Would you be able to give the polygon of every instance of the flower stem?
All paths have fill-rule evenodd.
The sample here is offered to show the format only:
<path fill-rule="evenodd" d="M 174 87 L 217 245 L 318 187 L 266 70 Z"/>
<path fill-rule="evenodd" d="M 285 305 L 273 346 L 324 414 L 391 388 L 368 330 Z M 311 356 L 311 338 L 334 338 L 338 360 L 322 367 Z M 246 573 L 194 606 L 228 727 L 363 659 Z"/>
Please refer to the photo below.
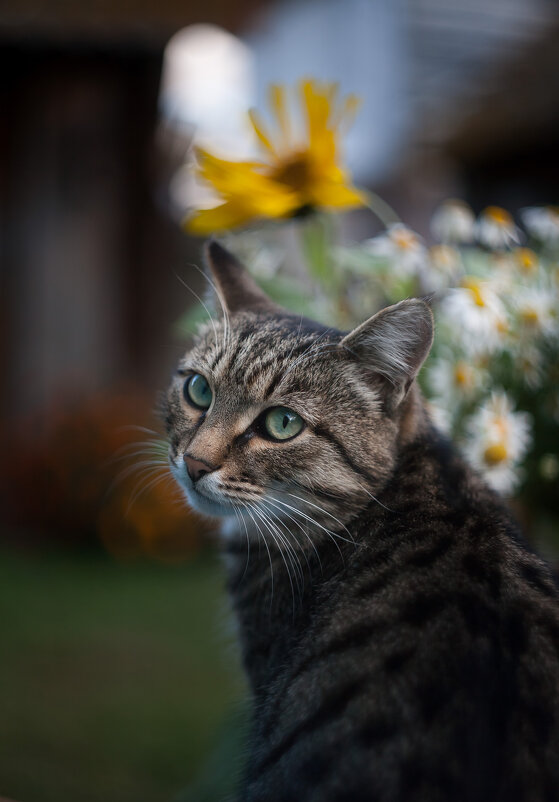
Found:
<path fill-rule="evenodd" d="M 379 195 L 370 191 L 365 191 L 364 194 L 367 200 L 367 207 L 383 224 L 387 228 L 391 225 L 401 222 L 400 218 L 390 205 L 383 200 Z"/>

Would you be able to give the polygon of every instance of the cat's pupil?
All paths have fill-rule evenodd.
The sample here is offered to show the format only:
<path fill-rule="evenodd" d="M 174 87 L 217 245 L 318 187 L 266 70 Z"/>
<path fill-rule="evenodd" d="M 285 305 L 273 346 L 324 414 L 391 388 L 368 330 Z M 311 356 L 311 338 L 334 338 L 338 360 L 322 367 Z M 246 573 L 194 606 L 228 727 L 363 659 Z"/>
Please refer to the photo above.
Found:
<path fill-rule="evenodd" d="M 285 429 L 288 425 L 290 420 L 289 416 L 285 415 L 283 419 L 283 428 Z"/>

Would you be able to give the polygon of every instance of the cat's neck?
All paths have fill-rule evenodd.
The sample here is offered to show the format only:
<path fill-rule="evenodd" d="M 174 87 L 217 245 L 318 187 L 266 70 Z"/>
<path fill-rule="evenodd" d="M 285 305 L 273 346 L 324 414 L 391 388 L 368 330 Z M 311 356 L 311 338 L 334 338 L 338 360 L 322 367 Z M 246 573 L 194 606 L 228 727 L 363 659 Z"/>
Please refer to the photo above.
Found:
<path fill-rule="evenodd" d="M 256 695 L 274 675 L 274 667 L 282 665 L 310 624 L 315 610 L 335 587 L 349 580 L 349 573 L 359 569 L 359 555 L 365 552 L 373 559 L 378 537 L 389 530 L 396 515 L 401 525 L 404 515 L 427 510 L 433 495 L 445 496 L 442 477 L 446 471 L 450 476 L 456 473 L 451 505 L 460 504 L 459 494 L 466 483 L 462 478 L 470 475 L 468 469 L 447 443 L 430 426 L 417 397 L 411 399 L 406 423 L 409 428 L 400 447 L 398 463 L 395 473 L 383 491 L 349 523 L 343 539 L 335 540 L 326 536 L 315 539 L 312 549 L 307 543 L 300 543 L 300 531 L 291 532 L 291 538 L 296 545 L 290 554 L 263 540 L 251 542 L 244 531 L 229 535 L 225 549 L 229 590 L 238 619 L 245 667 Z"/>

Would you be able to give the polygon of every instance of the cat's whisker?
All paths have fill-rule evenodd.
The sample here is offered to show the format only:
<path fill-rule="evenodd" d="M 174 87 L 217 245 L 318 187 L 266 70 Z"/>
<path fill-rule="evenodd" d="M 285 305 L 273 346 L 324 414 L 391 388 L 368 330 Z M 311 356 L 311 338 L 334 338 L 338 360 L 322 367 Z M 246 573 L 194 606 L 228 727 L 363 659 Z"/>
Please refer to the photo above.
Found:
<path fill-rule="evenodd" d="M 315 508 L 319 511 L 331 518 L 342 527 L 345 532 L 350 536 L 350 540 L 343 538 L 346 542 L 350 542 L 355 543 L 354 539 L 348 529 L 337 517 L 330 513 L 322 507 L 306 499 L 295 494 L 291 493 L 287 491 L 281 491 L 292 497 Z"/>
<path fill-rule="evenodd" d="M 270 534 L 278 550 L 286 569 L 290 585 L 292 596 L 293 606 L 295 603 L 295 594 L 293 582 L 290 569 L 288 565 L 283 551 L 281 547 L 282 539 L 277 539 L 274 533 L 274 530 L 267 517 L 263 512 L 255 507 L 252 507 L 253 511 L 262 522 Z"/>
<path fill-rule="evenodd" d="M 361 490 L 366 493 L 369 497 L 386 510 L 394 514 L 399 514 L 397 511 L 390 508 L 383 503 L 377 498 L 365 487 L 359 483 L 357 483 Z"/>
<path fill-rule="evenodd" d="M 302 517 L 310 523 L 325 532 L 335 544 L 343 561 L 344 559 L 343 554 L 335 538 L 340 536 L 332 532 L 299 509 L 276 498 L 275 501 L 281 505 L 291 510 L 296 514 Z M 344 540 L 346 539 L 342 538 L 340 539 Z"/>
<path fill-rule="evenodd" d="M 307 566 L 310 572 L 310 566 L 307 554 L 305 550 L 295 535 L 290 530 L 285 521 L 280 518 L 278 514 L 273 511 L 265 501 L 261 501 L 262 504 L 267 512 L 272 518 L 279 530 L 283 533 L 288 544 L 292 549 L 294 557 L 296 556 L 295 546 L 291 544 L 290 535 L 293 539 L 296 546 L 298 546 L 305 559 Z M 303 574 L 301 569 L 301 579 L 304 579 Z M 300 567 L 300 562 L 297 557 L 297 561 Z"/>
<path fill-rule="evenodd" d="M 300 577 L 301 583 L 304 584 L 304 574 L 302 566 L 294 546 L 289 539 L 289 530 L 284 524 L 278 523 L 274 523 L 274 520 L 271 520 L 275 528 L 278 535 L 285 544 L 287 551 L 289 557 L 290 555 L 290 562 L 295 563 L 293 566 L 296 573 L 296 577 Z M 269 516 L 272 515 L 275 520 L 280 520 L 272 512 L 270 509 L 265 514 Z M 302 590 L 297 582 L 299 591 Z M 281 527 L 283 524 L 285 532 Z M 296 538 L 295 541 L 297 543 Z"/>
<path fill-rule="evenodd" d="M 303 318 L 303 314 L 301 314 L 297 334 L 293 341 L 292 346 L 286 358 L 286 361 L 289 361 L 297 344 L 299 340 L 302 327 Z"/>
<path fill-rule="evenodd" d="M 130 451 L 124 454 L 116 455 L 110 459 L 110 464 L 114 464 L 118 462 L 122 462 L 125 460 L 131 460 L 140 457 L 146 456 L 156 458 L 160 458 L 162 462 L 167 460 L 168 451 L 157 450 L 155 449 L 146 448 L 144 449 L 139 449 L 135 451 Z"/>
<path fill-rule="evenodd" d="M 252 513 L 252 509 L 247 505 L 246 509 L 251 518 L 259 536 L 259 543 L 263 541 L 268 555 L 271 577 L 270 602 L 270 613 L 272 608 L 274 593 L 274 575 L 272 559 L 268 544 L 257 521 Z"/>
<path fill-rule="evenodd" d="M 322 572 L 322 565 L 319 553 L 313 541 L 308 532 L 299 521 L 297 521 L 294 517 L 284 510 L 283 510 L 269 498 L 265 498 L 267 499 L 261 503 L 268 505 L 272 505 L 293 522 L 303 533 L 306 537 L 314 551 Z M 308 559 L 304 550 L 303 551 L 308 565 Z M 280 520 L 279 516 L 275 516 Z M 271 509 L 270 511 L 273 515 L 273 514 Z"/>
<path fill-rule="evenodd" d="M 131 498 L 130 499 L 126 509 L 126 515 L 128 515 L 133 506 L 136 502 L 143 494 L 159 485 L 162 481 L 172 482 L 172 478 L 168 473 L 164 473 L 157 476 L 147 483 L 139 488 L 136 487 Z"/>
<path fill-rule="evenodd" d="M 143 432 L 141 433 L 152 435 L 157 438 L 161 438 L 161 433 L 143 426 L 135 424 L 124 424 L 126 425 L 119 426 L 116 431 L 121 432 L 131 431 L 138 432 Z"/>
<path fill-rule="evenodd" d="M 109 467 L 125 460 L 132 460 L 140 456 L 167 457 L 168 451 L 168 444 L 164 441 L 160 439 L 156 441 L 139 441 L 125 444 L 119 448 L 109 457 L 103 463 L 104 467 Z"/>
<path fill-rule="evenodd" d="M 248 531 L 242 510 L 237 504 L 233 503 L 233 508 L 235 512 L 239 526 L 239 531 L 241 522 L 242 522 L 244 529 L 246 538 L 247 546 L 247 557 L 244 570 L 240 580 L 239 579 L 239 584 L 243 581 L 248 569 L 250 558 L 250 540 L 249 536 Z"/>
<path fill-rule="evenodd" d="M 193 295 L 205 310 L 211 323 L 213 329 L 216 342 L 218 341 L 217 328 L 212 315 L 208 307 L 201 297 L 196 293 L 175 271 L 175 276 L 180 283 Z M 192 264 L 191 266 L 196 267 L 198 266 Z"/>
<path fill-rule="evenodd" d="M 202 275 L 212 288 L 220 304 L 223 315 L 224 326 L 223 347 L 226 348 L 229 339 L 230 331 L 230 319 L 225 300 L 221 291 L 208 275 L 197 265 L 191 262 L 190 266 L 197 270 Z M 216 332 L 216 344 L 218 340 Z M 214 328 L 214 334 L 215 332 L 215 326 Z"/>
<path fill-rule="evenodd" d="M 107 495 L 109 495 L 128 478 L 136 473 L 138 478 L 151 474 L 155 471 L 168 473 L 168 466 L 167 462 L 150 460 L 144 460 L 129 466 L 123 470 L 116 476 L 107 489 Z"/>

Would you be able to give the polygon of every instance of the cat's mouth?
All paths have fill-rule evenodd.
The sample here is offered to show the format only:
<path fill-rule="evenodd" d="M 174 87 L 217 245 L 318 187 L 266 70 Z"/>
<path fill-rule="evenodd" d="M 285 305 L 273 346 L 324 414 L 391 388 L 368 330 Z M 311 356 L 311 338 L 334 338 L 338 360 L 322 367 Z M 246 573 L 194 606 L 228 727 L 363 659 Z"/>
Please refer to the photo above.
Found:
<path fill-rule="evenodd" d="M 217 499 L 203 492 L 202 488 L 192 486 L 188 487 L 182 482 L 190 505 L 196 510 L 210 516 L 217 517 L 230 516 L 235 513 L 235 506 L 225 499 Z"/>
<path fill-rule="evenodd" d="M 235 512 L 235 507 L 232 503 L 222 496 L 216 497 L 210 488 L 201 487 L 199 482 L 195 485 L 188 476 L 177 467 L 171 459 L 171 470 L 177 482 L 184 492 L 190 506 L 197 511 L 209 516 L 216 517 L 232 516 Z"/>

